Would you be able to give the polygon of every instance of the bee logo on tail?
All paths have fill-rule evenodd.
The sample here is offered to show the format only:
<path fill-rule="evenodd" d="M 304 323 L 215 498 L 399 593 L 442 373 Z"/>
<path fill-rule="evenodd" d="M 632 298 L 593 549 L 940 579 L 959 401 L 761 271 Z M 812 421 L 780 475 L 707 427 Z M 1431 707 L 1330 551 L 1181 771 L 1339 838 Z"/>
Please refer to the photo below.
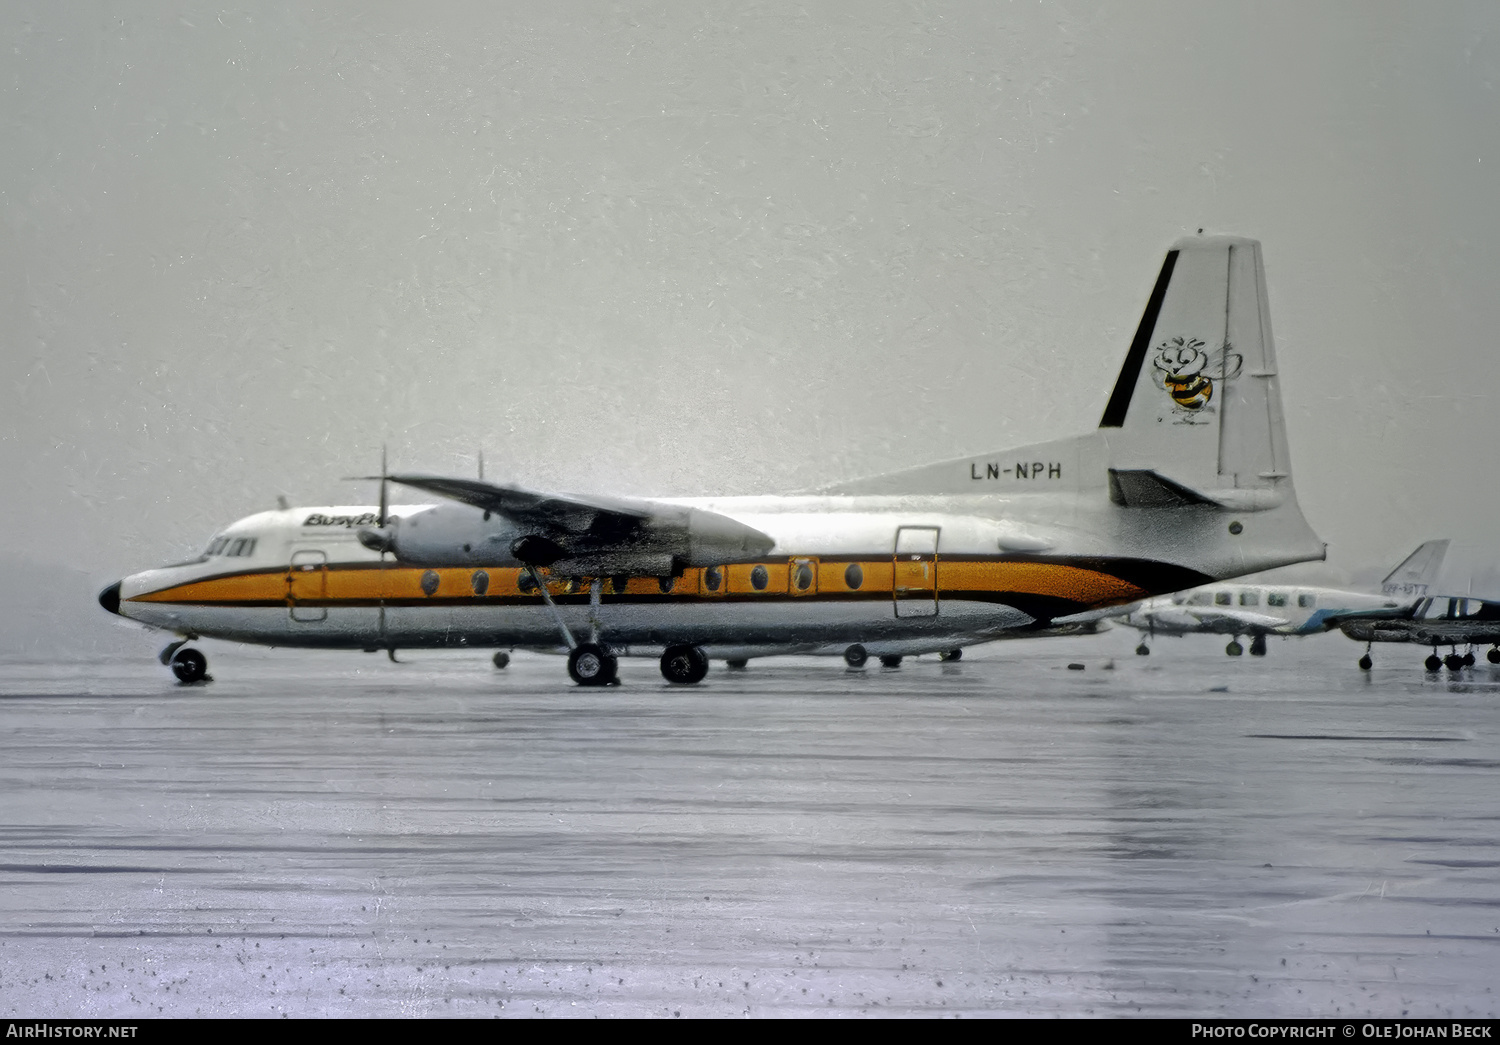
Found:
<path fill-rule="evenodd" d="M 1195 338 L 1174 337 L 1160 345 L 1153 360 L 1154 373 L 1158 384 L 1172 399 L 1181 423 L 1196 423 L 1194 415 L 1211 411 L 1209 405 L 1213 397 L 1215 380 L 1228 380 L 1237 376 L 1243 365 L 1243 357 L 1226 342 L 1220 349 L 1208 352 L 1204 342 Z"/>

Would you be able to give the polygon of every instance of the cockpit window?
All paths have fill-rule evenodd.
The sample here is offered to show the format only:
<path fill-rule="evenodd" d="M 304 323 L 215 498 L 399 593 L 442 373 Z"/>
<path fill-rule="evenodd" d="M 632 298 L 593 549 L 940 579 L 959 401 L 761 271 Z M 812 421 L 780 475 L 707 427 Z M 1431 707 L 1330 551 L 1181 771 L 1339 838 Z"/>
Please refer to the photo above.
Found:
<path fill-rule="evenodd" d="M 220 536 L 213 539 L 203 555 L 202 560 L 217 556 L 236 557 L 248 557 L 253 556 L 258 538 L 233 538 Z"/>

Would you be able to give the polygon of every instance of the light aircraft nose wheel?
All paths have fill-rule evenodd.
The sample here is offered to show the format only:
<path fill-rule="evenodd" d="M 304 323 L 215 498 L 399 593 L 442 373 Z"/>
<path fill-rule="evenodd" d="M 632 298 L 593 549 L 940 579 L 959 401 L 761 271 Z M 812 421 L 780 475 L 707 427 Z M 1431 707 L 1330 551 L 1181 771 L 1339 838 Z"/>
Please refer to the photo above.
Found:
<path fill-rule="evenodd" d="M 696 684 L 706 676 L 709 668 L 709 660 L 701 648 L 694 646 L 679 645 L 669 647 L 664 651 L 660 663 L 661 673 L 668 682 L 676 684 Z"/>
<path fill-rule="evenodd" d="M 889 669 L 899 668 L 903 660 L 902 655 L 882 655 L 880 659 L 882 666 Z"/>
<path fill-rule="evenodd" d="M 1487 654 L 1487 658 L 1491 664 L 1500 664 L 1500 648 L 1492 648 Z"/>
<path fill-rule="evenodd" d="M 1373 661 L 1368 653 L 1361 656 L 1358 662 L 1358 665 L 1360 669 L 1367 671 L 1371 670 L 1373 666 Z"/>
<path fill-rule="evenodd" d="M 1136 655 L 1141 656 L 1147 656 L 1151 653 L 1149 648 L 1144 642 L 1135 648 Z"/>
<path fill-rule="evenodd" d="M 859 644 L 854 644 L 847 648 L 844 654 L 845 663 L 852 668 L 859 668 L 865 665 L 868 658 L 867 652 L 863 646 Z"/>
<path fill-rule="evenodd" d="M 617 660 L 598 645 L 593 643 L 582 643 L 571 651 L 568 658 L 568 669 L 570 677 L 580 686 L 602 686 L 610 684 L 614 680 L 617 669 Z"/>
<path fill-rule="evenodd" d="M 180 682 L 188 684 L 204 680 L 207 676 L 207 661 L 205 656 L 196 649 L 184 648 L 177 651 L 170 662 L 173 673 Z"/>
<path fill-rule="evenodd" d="M 1257 635 L 1252 640 L 1250 646 L 1249 651 L 1252 656 L 1265 656 L 1267 651 L 1266 644 L 1266 638 L 1262 635 Z"/>
<path fill-rule="evenodd" d="M 1428 671 L 1436 672 L 1442 665 L 1442 660 L 1435 652 L 1425 659 L 1425 666 Z"/>
<path fill-rule="evenodd" d="M 496 669 L 505 669 L 508 665 L 510 661 L 510 654 L 504 651 L 500 651 L 495 653 L 492 659 L 493 664 Z"/>
<path fill-rule="evenodd" d="M 955 662 L 962 659 L 963 652 L 963 648 L 957 648 L 939 654 L 940 660 L 946 662 Z"/>
<path fill-rule="evenodd" d="M 1226 647 L 1226 655 L 1233 657 L 1237 657 L 1242 655 L 1244 651 L 1242 645 L 1237 641 L 1231 641 Z"/>

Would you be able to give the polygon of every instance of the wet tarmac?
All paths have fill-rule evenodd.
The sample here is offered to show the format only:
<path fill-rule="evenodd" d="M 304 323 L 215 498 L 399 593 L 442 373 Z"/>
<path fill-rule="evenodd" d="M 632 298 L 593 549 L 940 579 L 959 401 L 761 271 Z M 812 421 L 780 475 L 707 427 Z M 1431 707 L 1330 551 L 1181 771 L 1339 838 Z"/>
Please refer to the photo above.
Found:
<path fill-rule="evenodd" d="M 713 671 L 702 687 L 668 688 L 649 661 L 625 661 L 619 689 L 577 690 L 558 659 L 521 654 L 501 673 L 482 654 L 413 656 L 403 665 L 360 654 L 250 651 L 204 643 L 217 682 L 179 687 L 155 661 L 0 665 L 0 1008 L 4 1016 L 788 1016 L 805 1015 L 1496 1016 L 1500 945 L 1500 668 L 1427 674 L 1415 649 L 1381 650 L 1373 674 L 1353 667 L 1360 648 L 1338 636 L 1272 645 L 1270 657 L 1228 659 L 1215 639 L 1162 641 L 1149 659 L 1131 656 L 1132 632 L 993 645 L 950 665 L 925 657 L 893 670 L 796 657 Z"/>

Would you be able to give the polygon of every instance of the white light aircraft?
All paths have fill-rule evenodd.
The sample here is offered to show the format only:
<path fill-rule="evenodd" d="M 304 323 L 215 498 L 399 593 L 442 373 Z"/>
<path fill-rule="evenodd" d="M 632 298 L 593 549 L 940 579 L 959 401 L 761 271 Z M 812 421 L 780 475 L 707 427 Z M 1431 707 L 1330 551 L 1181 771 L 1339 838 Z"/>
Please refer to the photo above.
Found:
<path fill-rule="evenodd" d="M 1449 544 L 1448 539 L 1425 542 L 1384 579 L 1380 594 L 1308 586 L 1258 583 L 1214 584 L 1148 600 L 1119 614 L 1117 619 L 1152 636 L 1203 633 L 1233 636 L 1225 651 L 1232 657 L 1244 653 L 1239 638 L 1249 635 L 1251 656 L 1264 656 L 1268 635 L 1297 636 L 1322 633 L 1362 618 L 1388 618 L 1412 613 L 1434 583 Z M 1145 635 L 1135 652 L 1146 656 L 1150 651 Z"/>
<path fill-rule="evenodd" d="M 382 649 L 448 647 L 567 650 L 569 675 L 582 686 L 611 683 L 621 656 L 659 655 L 662 673 L 672 683 L 698 682 L 714 654 L 842 653 L 849 662 L 950 650 L 1001 637 L 1051 633 L 1097 621 L 1112 607 L 1203 583 L 1324 556 L 1324 548 L 1299 511 L 1291 479 L 1260 245 L 1237 237 L 1195 237 L 1179 242 L 1166 256 L 1098 429 L 1073 438 L 961 458 L 798 495 L 652 500 L 536 493 L 470 479 L 381 474 L 379 506 L 297 508 L 255 514 L 225 527 L 194 561 L 131 575 L 100 594 L 105 609 L 179 636 L 161 654 L 183 682 L 204 679 L 207 659 L 184 643 L 200 636 L 280 646 Z M 439 496 L 439 504 L 387 506 L 387 481 Z"/>

